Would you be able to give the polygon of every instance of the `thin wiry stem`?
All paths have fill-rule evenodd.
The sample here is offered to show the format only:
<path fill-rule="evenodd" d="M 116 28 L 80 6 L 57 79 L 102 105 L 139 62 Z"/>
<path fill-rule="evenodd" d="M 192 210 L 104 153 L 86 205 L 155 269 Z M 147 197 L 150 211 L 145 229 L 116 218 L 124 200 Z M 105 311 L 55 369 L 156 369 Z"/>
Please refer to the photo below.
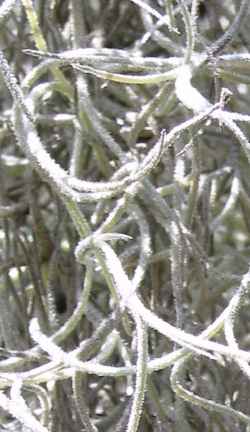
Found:
<path fill-rule="evenodd" d="M 130 414 L 126 431 L 129 432 L 137 432 L 142 412 L 142 409 L 146 387 L 147 375 L 147 357 L 148 353 L 147 334 L 147 330 L 140 316 L 135 314 L 134 317 L 136 323 L 137 341 L 137 353 L 136 378 L 136 383 L 134 396 Z"/>
<path fill-rule="evenodd" d="M 246 0 L 242 0 L 241 3 L 240 8 L 238 13 L 234 19 L 231 25 L 221 38 L 220 38 L 209 47 L 209 51 L 212 55 L 216 55 L 230 43 L 231 43 L 234 38 L 236 37 L 245 18 L 247 17 L 249 8 L 249 2 Z"/>
<path fill-rule="evenodd" d="M 84 427 L 87 432 L 97 432 L 97 428 L 94 425 L 89 416 L 89 415 L 85 400 L 82 387 L 82 374 L 79 372 L 75 372 L 74 376 L 73 377 L 73 389 L 74 399 L 77 409 L 77 411 Z"/>
<path fill-rule="evenodd" d="M 178 361 L 173 368 L 171 376 L 171 384 L 178 397 L 182 398 L 190 403 L 214 412 L 217 412 L 224 415 L 230 415 L 236 419 L 248 424 L 250 423 L 250 417 L 243 413 L 228 406 L 217 403 L 213 401 L 196 395 L 182 386 L 179 380 L 179 375 L 181 371 L 186 365 L 186 361 L 185 359 L 181 361 Z"/>
<path fill-rule="evenodd" d="M 181 10 L 185 26 L 186 36 L 186 45 L 187 45 L 185 57 L 184 62 L 188 64 L 190 62 L 193 52 L 195 39 L 194 38 L 191 16 L 188 9 L 186 4 L 183 0 L 179 0 L 178 2 Z"/>

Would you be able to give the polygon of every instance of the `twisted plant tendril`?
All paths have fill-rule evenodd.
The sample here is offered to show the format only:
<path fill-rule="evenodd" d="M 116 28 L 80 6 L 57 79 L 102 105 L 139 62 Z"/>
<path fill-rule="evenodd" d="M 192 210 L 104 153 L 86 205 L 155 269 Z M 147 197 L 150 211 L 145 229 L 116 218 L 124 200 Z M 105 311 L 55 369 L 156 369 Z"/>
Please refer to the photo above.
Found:
<path fill-rule="evenodd" d="M 249 57 L 245 48 L 249 45 L 248 1 L 234 2 L 175 1 L 156 2 L 133 0 L 125 2 L 99 1 L 18 2 L 6 0 L 0 5 L 1 40 L 0 67 L 1 78 L 0 153 L 0 385 L 1 427 L 5 430 L 76 432 L 83 428 L 89 432 L 123 430 L 130 432 L 159 430 L 236 431 L 249 426 L 248 385 L 250 355 L 248 331 L 249 313 L 249 213 L 250 209 L 249 172 L 250 153 L 249 132 Z"/>

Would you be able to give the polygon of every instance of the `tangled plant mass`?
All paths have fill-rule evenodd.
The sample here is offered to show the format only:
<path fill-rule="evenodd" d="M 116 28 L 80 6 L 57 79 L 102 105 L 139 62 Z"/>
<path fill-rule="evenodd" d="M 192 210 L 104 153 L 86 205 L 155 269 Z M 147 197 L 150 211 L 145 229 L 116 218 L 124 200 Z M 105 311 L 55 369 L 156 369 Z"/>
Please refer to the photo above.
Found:
<path fill-rule="evenodd" d="M 1 243 L 0 350 L 0 430 L 56 432 L 75 431 L 207 431 L 250 431 L 250 414 L 248 401 L 250 369 L 249 334 L 250 229 L 249 218 L 250 207 L 249 76 L 250 71 L 248 1 L 189 0 L 90 0 L 21 1 L 5 0 L 0 5 L 0 29 L 1 115 L 0 119 L 1 171 L 0 239 Z"/>

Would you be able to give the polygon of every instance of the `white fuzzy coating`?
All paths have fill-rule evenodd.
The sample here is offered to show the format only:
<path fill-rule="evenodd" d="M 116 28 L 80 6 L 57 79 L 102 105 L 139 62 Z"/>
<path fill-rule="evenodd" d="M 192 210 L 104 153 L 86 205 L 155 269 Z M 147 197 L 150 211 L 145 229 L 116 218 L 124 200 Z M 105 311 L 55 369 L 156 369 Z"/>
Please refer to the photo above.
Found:
<path fill-rule="evenodd" d="M 189 65 L 185 65 L 180 68 L 177 78 L 175 82 L 175 89 L 176 95 L 180 102 L 182 102 L 185 107 L 191 110 L 195 113 L 200 113 L 207 110 L 212 107 L 208 100 L 203 96 L 201 94 L 196 88 L 192 86 L 191 82 L 192 76 L 191 68 Z"/>

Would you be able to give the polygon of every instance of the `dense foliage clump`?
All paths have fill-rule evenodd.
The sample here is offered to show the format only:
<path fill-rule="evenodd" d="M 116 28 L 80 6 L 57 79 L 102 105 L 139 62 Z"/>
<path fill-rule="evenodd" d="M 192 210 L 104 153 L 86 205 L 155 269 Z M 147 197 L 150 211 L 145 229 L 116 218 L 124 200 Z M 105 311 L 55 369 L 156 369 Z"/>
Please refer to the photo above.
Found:
<path fill-rule="evenodd" d="M 1 79 L 0 156 L 0 240 L 1 244 L 0 317 L 0 430 L 44 432 L 112 431 L 209 432 L 250 431 L 249 388 L 250 369 L 249 365 L 250 201 L 250 91 L 250 37 L 248 0 L 35 0 L 3 0 L 0 6 L 0 75 Z"/>

